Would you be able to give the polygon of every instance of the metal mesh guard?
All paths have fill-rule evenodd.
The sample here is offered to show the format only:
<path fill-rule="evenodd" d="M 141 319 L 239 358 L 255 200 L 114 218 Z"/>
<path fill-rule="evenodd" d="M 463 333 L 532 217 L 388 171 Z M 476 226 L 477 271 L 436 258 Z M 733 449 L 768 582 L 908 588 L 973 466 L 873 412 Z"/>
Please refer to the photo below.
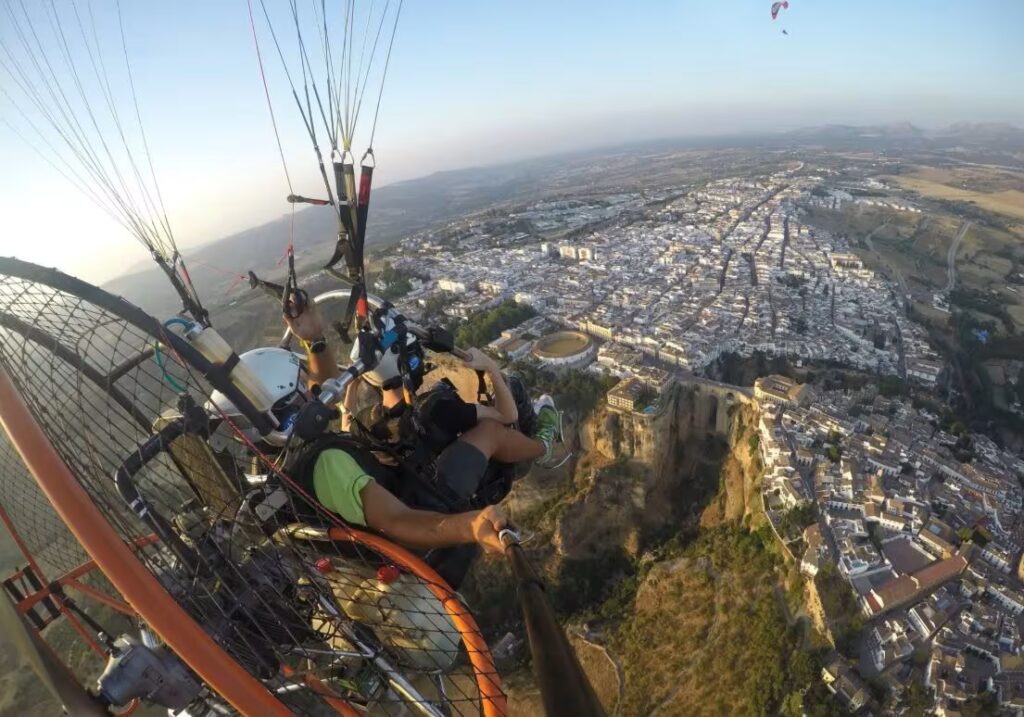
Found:
<path fill-rule="evenodd" d="M 426 579 L 418 561 L 387 548 L 379 539 L 363 540 L 322 509 L 291 489 L 286 492 L 294 514 L 318 516 L 315 527 L 293 525 L 275 531 L 257 530 L 243 500 L 254 474 L 290 484 L 272 460 L 238 440 L 237 427 L 224 420 L 216 430 L 226 448 L 215 453 L 204 440 L 189 434 L 147 463 L 134 477 L 134 484 L 154 511 L 172 523 L 175 534 L 201 558 L 189 566 L 162 541 L 135 550 L 140 560 L 224 650 L 298 715 L 337 714 L 342 702 L 360 706 L 370 714 L 500 715 L 505 703 L 487 648 L 468 610 L 443 582 Z M 64 274 L 11 259 L 0 259 L 0 361 L 56 450 L 111 525 L 129 543 L 154 530 L 130 510 L 113 482 L 114 472 L 176 414 L 182 392 L 203 406 L 215 387 L 173 350 L 160 324 L 130 304 Z M 0 501 L 32 554 L 55 575 L 71 570 L 88 559 L 7 442 L 0 435 Z M 401 577 L 388 584 L 376 579 L 380 565 L 397 565 Z M 153 358 L 155 345 L 162 337 L 167 358 L 161 367 Z M 204 538 L 194 531 L 197 520 L 206 529 Z M 223 706 L 214 694 L 203 698 Z"/>

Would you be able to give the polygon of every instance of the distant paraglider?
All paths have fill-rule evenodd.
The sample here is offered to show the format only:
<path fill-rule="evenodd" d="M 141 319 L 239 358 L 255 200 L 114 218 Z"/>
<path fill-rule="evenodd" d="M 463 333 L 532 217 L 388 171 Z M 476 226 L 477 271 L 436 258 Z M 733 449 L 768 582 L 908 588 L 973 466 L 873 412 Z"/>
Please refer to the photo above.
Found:
<path fill-rule="evenodd" d="M 771 8 L 771 16 L 773 20 L 776 20 L 780 10 L 789 8 L 789 1 L 784 1 L 782 2 L 776 2 L 772 3 Z"/>
<path fill-rule="evenodd" d="M 783 29 L 781 33 L 787 36 L 789 35 L 789 34 L 787 30 Z"/>

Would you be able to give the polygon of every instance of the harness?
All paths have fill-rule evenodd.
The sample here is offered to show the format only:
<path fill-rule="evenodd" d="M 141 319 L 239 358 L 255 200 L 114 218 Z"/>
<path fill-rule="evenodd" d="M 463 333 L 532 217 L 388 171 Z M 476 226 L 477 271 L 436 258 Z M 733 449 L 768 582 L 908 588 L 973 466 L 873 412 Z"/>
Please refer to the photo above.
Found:
<path fill-rule="evenodd" d="M 315 497 L 314 472 L 317 460 L 324 451 L 332 449 L 343 450 L 355 460 L 358 465 L 380 485 L 400 499 L 407 499 L 403 494 L 403 481 L 397 472 L 379 461 L 368 447 L 351 435 L 329 431 L 316 440 L 298 448 L 288 461 L 286 469 L 293 479 L 306 494 Z M 303 497 L 298 497 L 293 503 L 296 518 L 305 522 L 321 523 L 321 518 L 313 507 Z"/>
<path fill-rule="evenodd" d="M 450 381 L 442 378 L 436 385 L 414 397 L 412 404 L 402 403 L 389 409 L 377 403 L 361 420 L 355 419 L 350 433 L 327 432 L 319 438 L 296 449 L 287 462 L 287 471 L 305 492 L 315 496 L 313 475 L 317 460 L 323 451 L 333 449 L 344 450 L 380 485 L 410 507 L 449 513 L 459 512 L 499 502 L 508 492 L 515 477 L 514 466 L 490 462 L 474 496 L 465 499 L 437 477 L 437 461 L 441 452 L 458 438 L 457 434 L 444 429 L 432 417 L 445 401 L 457 399 L 457 391 Z M 295 518 L 308 522 L 321 522 L 315 511 L 304 498 L 293 501 Z M 377 456 L 385 456 L 393 466 L 381 461 Z"/>
<path fill-rule="evenodd" d="M 387 455 L 398 467 L 402 480 L 405 495 L 395 494 L 410 506 L 446 512 L 453 512 L 470 509 L 474 501 L 464 499 L 448 486 L 437 479 L 437 459 L 441 452 L 458 438 L 457 434 L 447 431 L 431 418 L 444 401 L 457 399 L 457 391 L 448 379 L 441 379 L 435 386 L 414 396 L 412 403 L 401 403 L 390 409 L 377 404 L 362 419 L 356 418 L 352 426 L 352 438 L 374 453 Z"/>

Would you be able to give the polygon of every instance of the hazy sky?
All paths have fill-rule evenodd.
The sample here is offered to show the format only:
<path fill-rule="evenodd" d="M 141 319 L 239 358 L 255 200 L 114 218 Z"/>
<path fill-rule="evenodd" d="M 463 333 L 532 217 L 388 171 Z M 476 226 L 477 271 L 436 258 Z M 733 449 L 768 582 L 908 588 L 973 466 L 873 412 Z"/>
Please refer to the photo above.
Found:
<path fill-rule="evenodd" d="M 1024 1 L 1008 0 L 794 0 L 773 24 L 767 1 L 747 0 L 609 2 L 557 0 L 505 2 L 405 0 L 376 138 L 379 184 L 449 169 L 646 138 L 792 128 L 809 124 L 909 121 L 928 127 L 959 121 L 1004 121 L 1024 126 Z M 173 226 L 183 249 L 285 214 L 286 190 L 257 67 L 245 0 L 121 0 L 143 119 Z M 49 264 L 95 280 L 111 276 L 146 256 L 133 238 L 94 207 L 0 122 L 0 253 Z M 319 195 L 311 149 L 265 31 L 261 36 L 271 90 L 296 191 Z M 91 0 L 100 28 L 115 26 L 112 0 Z M 20 127 L 23 121 L 0 92 L 0 117 Z M 113 68 L 121 47 L 100 30 Z M 0 37 L 10 40 L 8 16 L 0 11 Z M 1 69 L 0 86 L 13 89 Z"/>

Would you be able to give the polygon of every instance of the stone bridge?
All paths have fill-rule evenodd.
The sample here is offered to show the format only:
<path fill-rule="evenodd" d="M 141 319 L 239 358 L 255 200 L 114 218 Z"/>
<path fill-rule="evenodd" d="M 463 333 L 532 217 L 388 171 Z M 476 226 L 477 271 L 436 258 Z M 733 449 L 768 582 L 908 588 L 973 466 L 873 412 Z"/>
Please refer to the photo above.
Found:
<path fill-rule="evenodd" d="M 725 437 L 730 433 L 733 412 L 729 410 L 736 404 L 754 404 L 754 394 L 751 388 L 731 385 L 691 375 L 678 378 L 678 383 L 683 391 L 692 391 L 694 409 L 692 424 L 694 428 Z"/>

